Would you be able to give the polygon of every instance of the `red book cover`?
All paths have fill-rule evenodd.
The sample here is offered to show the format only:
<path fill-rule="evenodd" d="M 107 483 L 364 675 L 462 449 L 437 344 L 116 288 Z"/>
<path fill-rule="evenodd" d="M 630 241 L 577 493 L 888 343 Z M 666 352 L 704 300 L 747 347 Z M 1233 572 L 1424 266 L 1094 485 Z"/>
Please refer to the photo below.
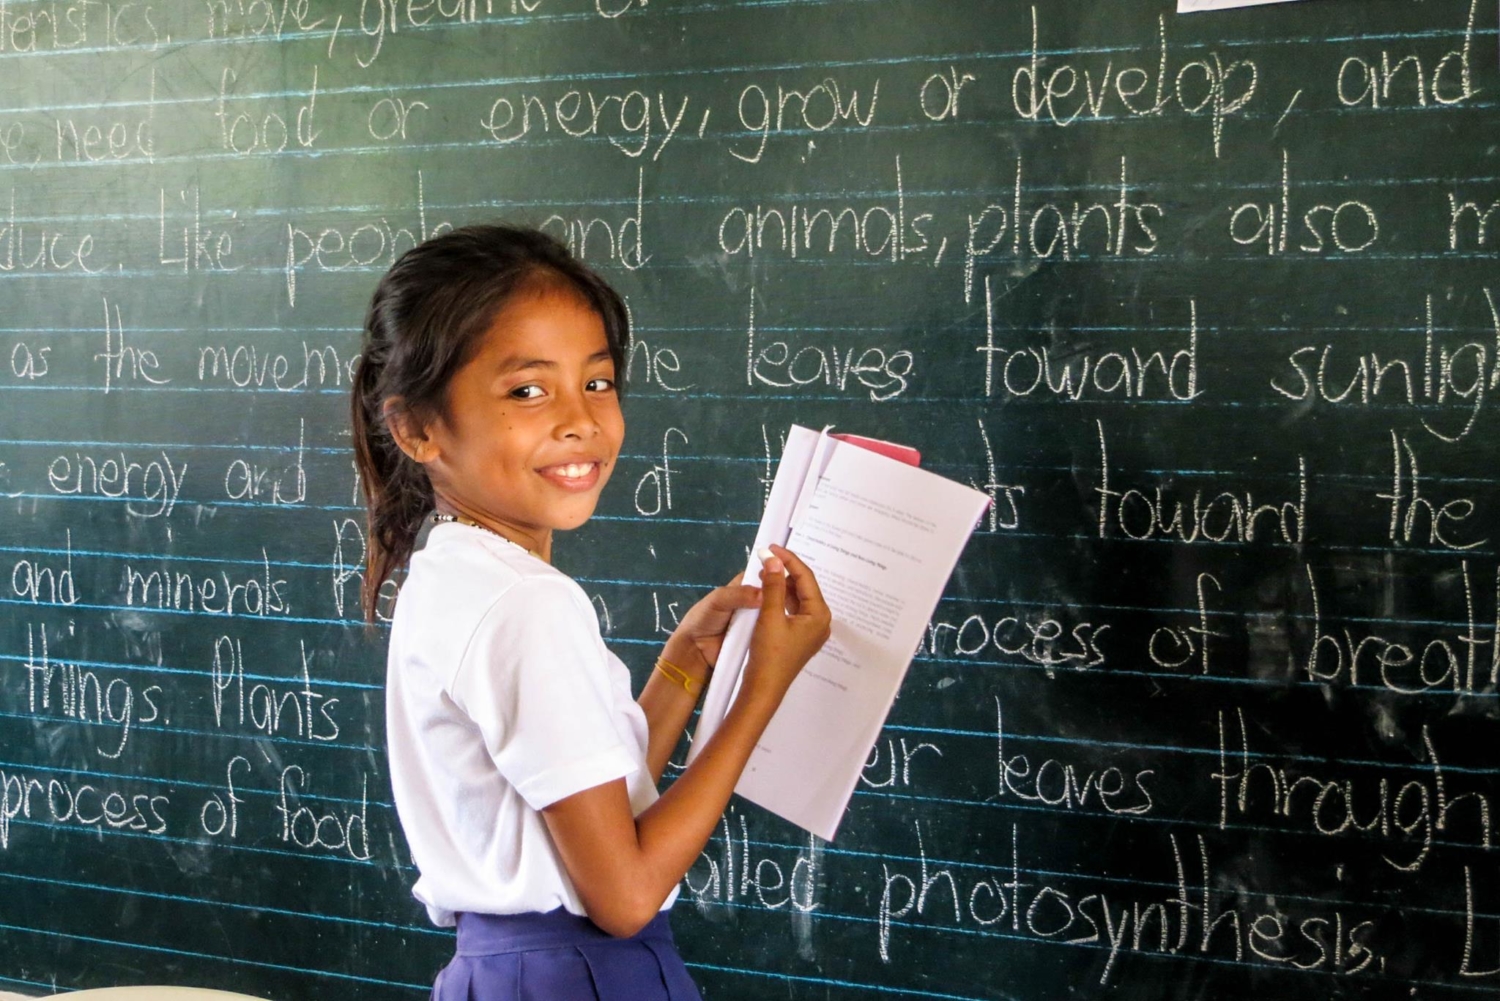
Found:
<path fill-rule="evenodd" d="M 917 449 L 881 440 L 851 434 L 830 432 L 829 437 L 869 450 L 912 466 L 919 466 L 920 454 Z"/>

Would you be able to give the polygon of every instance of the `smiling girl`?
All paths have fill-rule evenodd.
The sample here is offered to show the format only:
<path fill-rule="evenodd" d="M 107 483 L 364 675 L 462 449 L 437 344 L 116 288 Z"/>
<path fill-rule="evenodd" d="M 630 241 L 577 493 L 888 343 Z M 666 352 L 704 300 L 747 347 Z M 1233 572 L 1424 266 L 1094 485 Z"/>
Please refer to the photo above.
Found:
<path fill-rule="evenodd" d="M 554 239 L 533 230 L 478 224 L 434 237 L 404 254 L 381 280 L 369 306 L 352 404 L 356 460 L 369 517 L 369 559 L 363 593 L 366 618 L 373 620 L 387 577 L 407 566 L 392 618 L 387 674 L 387 738 L 394 802 L 420 876 L 412 890 L 436 925 L 457 927 L 457 953 L 434 982 L 435 1001 L 496 1001 L 515 998 L 698 999 L 673 942 L 665 914 L 719 819 L 752 750 L 794 677 L 829 636 L 830 614 L 811 571 L 785 548 L 763 553 L 762 588 L 742 586 L 738 577 L 704 597 L 681 619 L 638 699 L 632 700 L 628 670 L 603 643 L 592 604 L 578 583 L 551 565 L 553 531 L 577 528 L 590 517 L 617 463 L 624 434 L 619 388 L 629 336 L 624 304 L 609 286 Z M 733 611 L 761 606 L 741 693 L 725 721 L 665 793 L 655 788 L 711 671 Z"/>

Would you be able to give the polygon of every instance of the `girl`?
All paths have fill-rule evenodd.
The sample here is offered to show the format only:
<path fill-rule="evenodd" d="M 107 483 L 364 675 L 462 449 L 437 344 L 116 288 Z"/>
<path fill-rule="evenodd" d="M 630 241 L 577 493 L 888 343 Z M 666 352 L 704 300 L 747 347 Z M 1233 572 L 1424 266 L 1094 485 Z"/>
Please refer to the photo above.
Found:
<path fill-rule="evenodd" d="M 699 997 L 672 942 L 666 915 L 684 875 L 706 844 L 758 739 L 797 673 L 830 635 L 830 614 L 811 571 L 789 550 L 765 551 L 761 589 L 742 586 L 738 577 L 696 603 L 673 633 L 638 701 L 631 701 L 628 670 L 603 644 L 592 605 L 578 583 L 551 566 L 552 531 L 576 528 L 589 518 L 617 462 L 624 431 L 616 380 L 623 372 L 628 333 L 624 304 L 608 285 L 552 238 L 532 230 L 476 224 L 431 239 L 406 252 L 379 282 L 368 311 L 352 403 L 356 459 L 369 518 L 369 558 L 363 593 L 365 616 L 373 621 L 386 577 L 410 563 L 392 618 L 387 677 L 388 754 L 396 809 L 420 874 L 413 891 L 437 926 L 457 926 L 457 954 L 435 979 L 435 1001 L 496 1001 L 515 998 L 696 1001 Z M 655 787 L 711 671 L 732 612 L 761 605 L 743 687 L 728 718 L 664 795 Z"/>

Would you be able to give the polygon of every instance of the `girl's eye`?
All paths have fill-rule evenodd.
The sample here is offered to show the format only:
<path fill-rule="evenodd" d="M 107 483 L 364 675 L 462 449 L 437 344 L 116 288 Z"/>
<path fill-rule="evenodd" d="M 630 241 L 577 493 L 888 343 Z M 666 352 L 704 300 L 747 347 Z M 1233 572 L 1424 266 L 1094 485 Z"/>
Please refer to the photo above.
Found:
<path fill-rule="evenodd" d="M 522 399 L 533 399 L 537 398 L 541 395 L 542 391 L 541 387 L 535 384 L 526 384 L 515 388 L 510 391 L 509 395 L 515 398 Z"/>
<path fill-rule="evenodd" d="M 613 379 L 602 377 L 596 377 L 588 382 L 589 388 L 599 391 L 608 391 L 615 388 L 615 383 Z"/>

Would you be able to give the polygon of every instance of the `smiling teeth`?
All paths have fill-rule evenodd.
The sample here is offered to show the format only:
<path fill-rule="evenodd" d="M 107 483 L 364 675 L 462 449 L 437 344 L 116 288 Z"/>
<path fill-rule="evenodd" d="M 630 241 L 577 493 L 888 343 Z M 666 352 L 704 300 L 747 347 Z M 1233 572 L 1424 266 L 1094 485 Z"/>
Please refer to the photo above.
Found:
<path fill-rule="evenodd" d="M 580 478 L 588 474 L 593 469 L 593 463 L 587 464 L 571 464 L 559 467 L 559 471 L 564 477 L 571 478 Z"/>

